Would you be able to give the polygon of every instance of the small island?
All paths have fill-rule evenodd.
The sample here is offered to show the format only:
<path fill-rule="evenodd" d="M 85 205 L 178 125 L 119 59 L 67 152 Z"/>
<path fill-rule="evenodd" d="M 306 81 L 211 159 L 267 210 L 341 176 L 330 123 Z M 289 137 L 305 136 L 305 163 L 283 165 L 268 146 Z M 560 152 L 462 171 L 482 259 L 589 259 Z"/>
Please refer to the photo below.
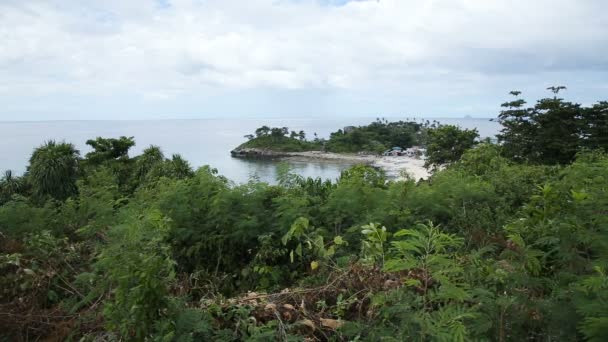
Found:
<path fill-rule="evenodd" d="M 427 178 L 430 174 L 425 165 L 425 154 L 428 134 L 428 130 L 439 127 L 439 123 L 427 121 L 423 122 L 405 121 L 390 122 L 385 119 L 378 119 L 368 125 L 362 126 L 348 126 L 330 134 L 329 139 L 319 138 L 315 132 L 314 138 L 309 140 L 304 131 L 291 131 L 286 127 L 273 127 L 263 126 L 255 130 L 253 134 L 246 135 L 247 141 L 231 151 L 231 156 L 239 158 L 275 158 L 293 160 L 328 160 L 354 164 L 365 164 L 383 169 L 389 177 L 399 178 L 403 177 L 405 172 L 415 179 Z"/>

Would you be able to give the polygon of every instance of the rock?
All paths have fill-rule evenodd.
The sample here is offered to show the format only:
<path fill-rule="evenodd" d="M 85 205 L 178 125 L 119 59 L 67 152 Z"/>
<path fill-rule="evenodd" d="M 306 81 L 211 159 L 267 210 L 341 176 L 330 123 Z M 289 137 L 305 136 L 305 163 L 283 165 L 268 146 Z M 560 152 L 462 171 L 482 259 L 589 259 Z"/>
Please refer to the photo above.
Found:
<path fill-rule="evenodd" d="M 289 155 L 288 153 L 280 152 L 267 149 L 253 148 L 244 148 L 238 147 L 230 152 L 232 157 L 241 158 L 260 158 L 267 159 L 284 157 Z"/>

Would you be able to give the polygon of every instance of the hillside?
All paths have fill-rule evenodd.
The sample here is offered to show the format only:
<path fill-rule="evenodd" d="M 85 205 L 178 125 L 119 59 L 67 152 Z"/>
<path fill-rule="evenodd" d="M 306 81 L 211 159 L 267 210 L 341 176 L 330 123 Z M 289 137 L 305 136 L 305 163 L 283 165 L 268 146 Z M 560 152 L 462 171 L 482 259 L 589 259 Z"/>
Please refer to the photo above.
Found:
<path fill-rule="evenodd" d="M 608 180 L 607 101 L 584 107 L 553 97 L 525 109 L 520 101 L 511 103 L 498 116 L 503 127 L 499 144 L 483 143 L 467 146 L 450 142 L 462 134 L 452 128 L 435 130 L 427 136 L 434 149 L 451 151 L 433 160 L 440 165 L 429 179 L 389 181 L 381 170 L 361 165 L 349 168 L 335 182 L 297 176 L 284 165 L 279 168 L 277 186 L 257 181 L 237 186 L 208 165 L 195 170 L 179 155 L 167 157 L 155 145 L 132 157 L 128 152 L 135 144 L 134 138 L 99 138 L 86 141 L 92 150 L 84 156 L 70 143 L 50 141 L 34 149 L 25 175 L 18 177 L 7 171 L 0 181 L 0 341 L 54 340 L 109 341 L 604 341 L 608 335 Z M 308 146 L 300 134 L 275 141 Z"/>

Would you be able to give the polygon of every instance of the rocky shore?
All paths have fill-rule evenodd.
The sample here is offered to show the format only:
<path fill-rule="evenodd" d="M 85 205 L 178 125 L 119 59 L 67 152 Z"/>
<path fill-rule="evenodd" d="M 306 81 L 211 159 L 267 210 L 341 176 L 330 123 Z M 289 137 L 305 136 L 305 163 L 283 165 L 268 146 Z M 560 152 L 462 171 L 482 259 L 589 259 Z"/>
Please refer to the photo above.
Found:
<path fill-rule="evenodd" d="M 428 178 L 431 174 L 424 166 L 424 159 L 402 156 L 381 156 L 366 154 L 344 154 L 318 151 L 296 152 L 287 152 L 275 151 L 266 149 L 242 148 L 231 151 L 232 157 L 245 158 L 284 159 L 302 161 L 310 160 L 340 162 L 352 164 L 364 164 L 369 165 L 383 169 L 390 178 L 398 179 L 402 179 L 408 175 L 415 180 Z"/>

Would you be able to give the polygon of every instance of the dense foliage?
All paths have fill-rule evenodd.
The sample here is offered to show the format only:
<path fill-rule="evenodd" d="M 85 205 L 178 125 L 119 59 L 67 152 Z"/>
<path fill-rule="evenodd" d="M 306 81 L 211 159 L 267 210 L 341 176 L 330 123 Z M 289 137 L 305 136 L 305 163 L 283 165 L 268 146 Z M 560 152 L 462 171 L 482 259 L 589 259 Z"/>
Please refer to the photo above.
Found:
<path fill-rule="evenodd" d="M 329 139 L 318 138 L 315 132 L 313 140 L 307 140 L 305 131 L 295 132 L 286 127 L 278 128 L 271 128 L 265 125 L 259 128 L 252 134 L 244 136 L 250 140 L 239 146 L 243 148 L 259 148 L 285 152 L 295 152 L 317 150 L 339 153 L 353 153 L 358 152 L 379 153 L 396 146 L 405 148 L 426 143 L 426 129 L 430 127 L 437 127 L 439 123 L 426 121 L 422 123 L 411 121 L 402 121 L 390 122 L 385 119 L 378 119 L 368 125 L 355 127 L 355 126 L 346 127 L 330 134 Z"/>
<path fill-rule="evenodd" d="M 524 341 L 605 341 L 608 335 L 608 156 L 600 150 L 578 152 L 571 163 L 545 165 L 545 159 L 522 163 L 504 146 L 480 143 L 425 181 L 387 181 L 382 172 L 365 166 L 352 167 L 334 182 L 297 176 L 281 165 L 276 186 L 256 181 L 235 185 L 207 166 L 193 171 L 181 157 L 165 158 L 158 147 L 150 146 L 141 156 L 129 157 L 132 138 L 89 140 L 94 150 L 83 158 L 68 144 L 47 143 L 34 151 L 28 173 L 20 177 L 6 172 L 0 183 L 0 341 L 38 340 L 107 341 L 305 341 Z M 65 165 L 47 170 L 53 182 L 43 183 L 33 171 L 48 153 Z M 608 127 L 593 127 L 599 132 Z"/>
<path fill-rule="evenodd" d="M 356 127 L 345 128 L 345 130 L 339 130 L 331 134 L 329 139 L 326 143 L 326 150 L 333 152 L 381 152 L 395 146 L 406 148 L 424 143 L 424 130 L 430 123 L 420 123 L 412 121 L 404 121 L 390 122 L 385 119 L 378 119 L 368 125 Z"/>
<path fill-rule="evenodd" d="M 459 160 L 465 151 L 471 149 L 477 142 L 479 135 L 476 129 L 462 129 L 453 125 L 443 125 L 438 127 L 429 129 L 427 133 L 428 137 L 426 146 L 427 150 L 427 157 L 425 163 L 428 167 L 436 167 L 454 162 Z"/>
<path fill-rule="evenodd" d="M 567 101 L 557 97 L 559 91 L 566 87 L 549 87 L 555 93 L 555 97 L 541 99 L 533 107 L 523 107 L 527 104 L 522 98 L 502 104 L 503 110 L 498 117 L 504 128 L 499 138 L 503 143 L 505 153 L 512 158 L 531 162 L 553 164 L 566 164 L 572 161 L 577 153 L 581 148 L 594 149 L 608 149 L 608 135 L 606 129 L 608 125 L 608 102 L 601 101 L 589 107 Z M 519 97 L 521 93 L 517 91 L 511 91 L 512 95 Z"/>
<path fill-rule="evenodd" d="M 273 127 L 263 126 L 255 130 L 255 135 L 251 134 L 244 137 L 250 139 L 239 147 L 242 148 L 270 149 L 274 151 L 287 152 L 297 152 L 314 150 L 320 148 L 319 141 L 307 141 L 305 132 L 303 131 L 298 132 L 292 131 L 290 132 L 287 127 Z"/>

